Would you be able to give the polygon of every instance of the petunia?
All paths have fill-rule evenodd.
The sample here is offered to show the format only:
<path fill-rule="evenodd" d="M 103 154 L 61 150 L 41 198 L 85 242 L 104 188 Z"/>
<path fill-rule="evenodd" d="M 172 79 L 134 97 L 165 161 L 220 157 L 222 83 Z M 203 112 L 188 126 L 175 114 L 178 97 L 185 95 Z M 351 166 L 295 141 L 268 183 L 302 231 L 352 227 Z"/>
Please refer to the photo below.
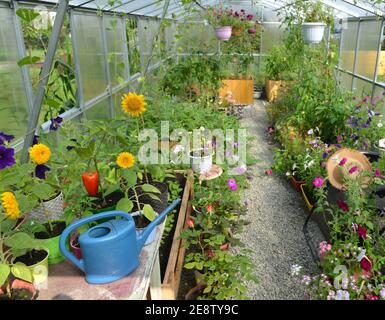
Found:
<path fill-rule="evenodd" d="M 249 181 L 253 180 L 253 177 L 252 176 L 248 176 L 245 178 Z"/>
<path fill-rule="evenodd" d="M 376 177 L 380 177 L 381 175 L 380 169 L 377 168 L 375 171 L 375 175 Z"/>
<path fill-rule="evenodd" d="M 360 264 L 361 268 L 366 271 L 371 271 L 372 267 L 372 263 L 371 263 L 370 259 L 365 256 L 361 259 Z"/>
<path fill-rule="evenodd" d="M 338 143 L 340 143 L 343 139 L 341 135 L 338 135 L 336 138 Z"/>
<path fill-rule="evenodd" d="M 359 170 L 357 166 L 354 166 L 349 169 L 349 174 L 353 174 Z"/>
<path fill-rule="evenodd" d="M 346 163 L 347 162 L 347 158 L 345 157 L 339 162 L 339 166 L 344 166 Z"/>
<path fill-rule="evenodd" d="M 32 146 L 34 146 L 34 145 L 39 143 L 38 138 L 39 140 L 39 136 L 38 135 L 34 135 L 33 142 L 32 141 Z"/>
<path fill-rule="evenodd" d="M 265 172 L 266 175 L 272 175 L 273 173 L 272 169 L 266 169 Z"/>
<path fill-rule="evenodd" d="M 0 145 L 0 170 L 4 169 L 4 168 L 13 166 L 16 162 L 14 156 L 14 149 L 12 148 L 8 148 L 4 146 Z"/>
<path fill-rule="evenodd" d="M 339 207 L 340 208 L 345 212 L 348 212 L 349 210 L 348 204 L 344 201 L 339 199 L 337 199 L 337 204 Z"/>
<path fill-rule="evenodd" d="M 325 161 L 321 161 L 320 165 L 322 169 L 323 168 L 326 168 L 327 164 Z"/>
<path fill-rule="evenodd" d="M 237 190 L 237 184 L 235 179 L 231 178 L 232 179 L 228 179 L 227 183 L 230 190 L 233 191 Z"/>
<path fill-rule="evenodd" d="M 39 164 L 41 165 L 36 165 L 35 170 L 35 176 L 40 179 L 45 179 L 46 177 L 45 175 L 46 171 L 50 171 L 51 169 L 47 166 L 43 164 Z"/>
<path fill-rule="evenodd" d="M 323 159 L 326 159 L 328 156 L 329 155 L 328 152 L 324 152 L 323 155 Z"/>
<path fill-rule="evenodd" d="M 51 119 L 50 130 L 53 131 L 57 131 L 60 127 L 63 121 L 63 118 L 62 118 L 58 116 L 58 117 Z"/>
<path fill-rule="evenodd" d="M 321 188 L 324 183 L 324 181 L 321 177 L 317 177 L 313 180 L 312 184 L 313 182 L 314 187 L 319 188 Z"/>
<path fill-rule="evenodd" d="M 8 135 L 2 132 L 0 132 L 0 145 L 3 145 L 10 142 L 14 139 L 14 136 L 12 135 Z"/>
<path fill-rule="evenodd" d="M 367 238 L 367 231 L 365 227 L 358 226 L 357 228 L 357 232 L 359 236 L 363 238 L 365 241 Z"/>

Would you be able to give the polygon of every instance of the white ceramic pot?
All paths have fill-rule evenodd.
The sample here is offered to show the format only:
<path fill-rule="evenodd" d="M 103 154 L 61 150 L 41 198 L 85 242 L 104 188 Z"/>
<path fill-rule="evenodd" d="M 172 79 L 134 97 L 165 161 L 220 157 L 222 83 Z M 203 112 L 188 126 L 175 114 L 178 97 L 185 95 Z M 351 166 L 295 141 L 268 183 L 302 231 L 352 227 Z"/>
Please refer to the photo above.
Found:
<path fill-rule="evenodd" d="M 262 92 L 260 91 L 255 91 L 254 94 L 254 99 L 260 99 L 262 94 Z"/>
<path fill-rule="evenodd" d="M 46 201 L 45 201 L 40 205 L 29 213 L 29 218 L 32 219 L 43 221 L 52 220 L 59 220 L 61 219 L 64 212 L 64 205 L 63 194 L 61 191 L 56 197 L 50 200 Z"/>
<path fill-rule="evenodd" d="M 321 42 L 323 38 L 326 25 L 325 23 L 319 22 L 307 22 L 309 23 L 304 23 L 302 24 L 302 28 L 304 39 L 306 43 L 311 43 L 315 44 Z"/>
<path fill-rule="evenodd" d="M 210 171 L 212 167 L 212 150 L 207 150 L 209 151 L 205 152 L 209 154 L 202 156 L 201 154 L 204 149 L 203 148 L 199 149 L 191 150 L 190 155 L 192 165 L 192 169 L 195 173 L 199 174 L 206 173 L 210 172 Z"/>

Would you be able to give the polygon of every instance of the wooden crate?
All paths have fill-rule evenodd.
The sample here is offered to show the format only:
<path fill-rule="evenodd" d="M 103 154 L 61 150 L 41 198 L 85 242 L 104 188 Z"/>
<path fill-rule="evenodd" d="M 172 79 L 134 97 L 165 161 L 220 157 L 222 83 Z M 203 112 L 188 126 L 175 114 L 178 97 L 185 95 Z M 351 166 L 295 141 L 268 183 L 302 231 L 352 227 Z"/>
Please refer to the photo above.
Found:
<path fill-rule="evenodd" d="M 276 81 L 272 80 L 266 80 L 265 86 L 266 94 L 268 102 L 273 102 L 281 96 L 285 91 L 290 89 L 294 83 L 294 81 L 284 81 L 280 80 Z"/>
<path fill-rule="evenodd" d="M 163 281 L 161 285 L 161 296 L 162 300 L 175 300 L 178 295 L 179 286 L 184 262 L 185 253 L 184 240 L 180 239 L 180 235 L 183 229 L 187 227 L 187 221 L 190 216 L 192 208 L 189 202 L 193 197 L 193 190 L 194 176 L 192 170 L 182 171 L 177 169 L 174 173 L 187 173 L 187 178 L 183 194 L 182 200 L 176 225 L 175 231 L 168 261 Z"/>
<path fill-rule="evenodd" d="M 219 89 L 219 94 L 222 99 L 226 97 L 227 93 L 230 91 L 237 104 L 248 105 L 253 104 L 254 100 L 253 94 L 254 94 L 254 79 L 226 79 L 222 80 L 223 86 Z"/>

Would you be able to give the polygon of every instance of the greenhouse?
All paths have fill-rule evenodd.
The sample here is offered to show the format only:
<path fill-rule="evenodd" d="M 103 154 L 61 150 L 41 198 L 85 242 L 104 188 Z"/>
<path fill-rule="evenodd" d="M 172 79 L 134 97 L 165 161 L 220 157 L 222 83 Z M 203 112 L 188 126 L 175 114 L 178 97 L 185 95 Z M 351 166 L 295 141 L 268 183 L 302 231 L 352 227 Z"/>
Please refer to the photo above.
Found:
<path fill-rule="evenodd" d="M 131 0 L 0 0 L 0 214 L 0 300 L 363 300 L 385 300 L 385 77 L 385 2 L 380 0 Z M 145 314 L 159 314 L 154 309 Z"/>

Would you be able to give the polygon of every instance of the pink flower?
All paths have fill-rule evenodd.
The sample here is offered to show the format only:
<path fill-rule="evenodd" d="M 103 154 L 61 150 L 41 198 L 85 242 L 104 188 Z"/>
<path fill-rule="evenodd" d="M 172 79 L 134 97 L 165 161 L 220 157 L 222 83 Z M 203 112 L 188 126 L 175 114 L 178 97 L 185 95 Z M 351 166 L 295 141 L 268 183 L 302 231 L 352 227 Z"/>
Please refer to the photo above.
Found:
<path fill-rule="evenodd" d="M 265 172 L 265 174 L 270 175 L 272 175 L 273 172 L 272 169 L 266 169 Z"/>
<path fill-rule="evenodd" d="M 364 256 L 360 262 L 360 265 L 363 270 L 367 271 L 371 271 L 372 268 L 372 264 L 369 258 L 365 257 Z"/>
<path fill-rule="evenodd" d="M 344 200 L 337 199 L 337 204 L 344 212 L 348 212 L 349 210 L 349 208 L 346 202 L 342 201 Z"/>
<path fill-rule="evenodd" d="M 321 188 L 324 183 L 324 181 L 321 177 L 317 177 L 313 180 L 312 184 L 313 182 L 314 187 L 319 188 Z"/>
<path fill-rule="evenodd" d="M 358 167 L 357 166 L 354 166 L 349 170 L 349 174 L 352 174 L 358 171 Z"/>
<path fill-rule="evenodd" d="M 375 175 L 376 177 L 380 177 L 381 175 L 380 169 L 376 169 L 375 171 Z"/>
<path fill-rule="evenodd" d="M 237 187 L 236 180 L 232 178 L 230 179 L 228 179 L 227 183 L 230 190 L 233 191 L 237 190 Z"/>
<path fill-rule="evenodd" d="M 347 162 L 347 158 L 345 157 L 339 162 L 339 166 L 344 166 L 346 163 Z"/>
<path fill-rule="evenodd" d="M 367 238 L 367 231 L 365 227 L 358 226 L 357 231 L 358 235 L 364 239 L 365 241 Z"/>
<path fill-rule="evenodd" d="M 214 206 L 212 204 L 208 204 L 206 208 L 209 213 L 212 213 L 213 212 Z"/>
<path fill-rule="evenodd" d="M 189 218 L 187 222 L 188 227 L 190 228 L 194 228 L 194 220 L 190 218 Z"/>

